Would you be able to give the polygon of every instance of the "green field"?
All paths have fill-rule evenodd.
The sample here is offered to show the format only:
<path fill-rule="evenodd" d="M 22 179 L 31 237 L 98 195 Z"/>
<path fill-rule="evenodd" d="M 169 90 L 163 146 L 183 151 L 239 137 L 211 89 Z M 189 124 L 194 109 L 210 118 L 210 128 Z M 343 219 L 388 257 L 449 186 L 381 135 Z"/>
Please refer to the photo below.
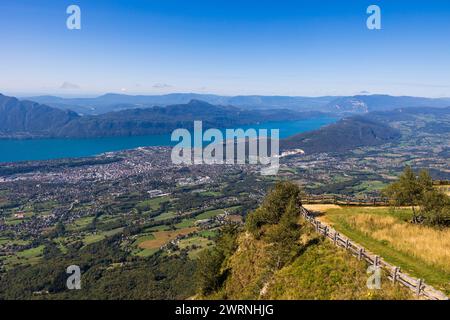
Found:
<path fill-rule="evenodd" d="M 166 225 L 159 225 L 157 226 L 149 227 L 144 229 L 144 232 L 151 232 L 166 231 L 170 229 L 170 226 Z"/>
<path fill-rule="evenodd" d="M 11 225 L 11 226 L 20 224 L 22 222 L 25 220 L 26 220 L 26 218 L 24 219 L 17 219 L 13 216 L 10 216 L 12 217 L 6 219 L 5 222 L 6 225 Z"/>
<path fill-rule="evenodd" d="M 386 187 L 386 184 L 381 181 L 364 181 L 358 185 L 354 187 L 353 186 L 354 191 L 364 194 L 368 192 L 378 191 Z"/>
<path fill-rule="evenodd" d="M 189 257 L 193 259 L 197 257 L 199 253 L 207 247 L 213 245 L 214 242 L 207 239 L 203 237 L 198 236 L 194 236 L 180 241 L 179 246 L 180 249 L 189 249 L 189 254 L 188 252 Z"/>
<path fill-rule="evenodd" d="M 200 220 L 213 218 L 214 217 L 220 214 L 223 214 L 224 212 L 224 210 L 222 209 L 215 209 L 217 210 L 213 210 L 207 211 L 196 216 L 196 220 Z"/>
<path fill-rule="evenodd" d="M 229 212 L 232 212 L 240 207 L 241 206 L 239 206 L 229 207 L 231 208 L 222 209 L 210 210 L 200 214 L 196 216 L 196 220 L 198 220 L 209 219 L 218 215 L 226 213 L 225 212 L 225 210 Z"/>
<path fill-rule="evenodd" d="M 67 230 L 72 231 L 78 231 L 83 229 L 93 222 L 94 217 L 93 216 L 89 216 L 87 217 L 83 217 L 76 220 L 67 226 Z"/>
<path fill-rule="evenodd" d="M 214 191 L 208 190 L 210 191 L 204 191 L 196 192 L 198 191 L 193 191 L 193 193 L 197 193 L 202 196 L 213 197 L 217 197 L 222 195 L 222 192 Z"/>
<path fill-rule="evenodd" d="M 176 213 L 172 211 L 167 211 L 169 212 L 165 212 L 159 215 L 155 218 L 155 221 L 160 221 L 173 218 L 176 217 Z"/>
<path fill-rule="evenodd" d="M 175 224 L 175 226 L 177 229 L 181 229 L 190 227 L 194 226 L 195 222 L 200 219 L 193 218 L 191 219 L 185 219 L 179 223 Z"/>
<path fill-rule="evenodd" d="M 45 246 L 41 244 L 41 246 L 20 251 L 12 255 L 1 257 L 7 269 L 8 269 L 15 265 L 26 265 L 30 264 L 32 265 L 38 263 L 42 257 Z"/>
<path fill-rule="evenodd" d="M 135 240 L 134 245 L 136 245 L 136 246 L 143 242 L 148 240 L 152 240 L 155 239 L 154 235 L 152 234 L 142 234 Z"/>
<path fill-rule="evenodd" d="M 141 202 L 136 205 L 136 208 L 142 211 L 153 211 L 159 209 L 161 203 L 170 201 L 170 197 L 168 196 L 162 196 L 164 197 L 151 198 L 153 199 L 146 200 Z"/>
<path fill-rule="evenodd" d="M 134 251 L 133 252 L 134 256 L 135 255 L 143 258 L 148 257 L 159 251 L 159 249 L 138 249 Z"/>
<path fill-rule="evenodd" d="M 21 246 L 26 245 L 30 243 L 30 241 L 26 240 L 17 239 L 3 238 L 4 237 L 0 238 L 0 245 L 7 244 L 12 244 Z"/>
<path fill-rule="evenodd" d="M 198 235 L 202 237 L 206 238 L 210 237 L 213 238 L 217 236 L 219 232 L 218 229 L 212 229 L 210 230 L 205 230 L 198 232 Z"/>
<path fill-rule="evenodd" d="M 18 252 L 17 255 L 19 257 L 28 259 L 38 257 L 42 255 L 45 247 L 46 246 L 42 245 L 40 246 L 22 251 Z"/>
<path fill-rule="evenodd" d="M 120 233 L 123 232 L 124 227 L 120 227 L 122 228 L 119 228 L 103 232 L 98 232 L 95 234 L 89 234 L 84 237 L 83 240 L 84 245 L 88 245 L 102 240 L 106 238 Z"/>

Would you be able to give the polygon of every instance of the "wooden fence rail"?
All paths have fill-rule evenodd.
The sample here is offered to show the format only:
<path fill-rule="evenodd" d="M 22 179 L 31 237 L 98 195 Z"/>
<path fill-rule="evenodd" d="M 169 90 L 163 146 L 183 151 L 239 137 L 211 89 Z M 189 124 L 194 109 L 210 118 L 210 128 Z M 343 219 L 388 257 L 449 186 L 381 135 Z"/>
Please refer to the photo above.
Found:
<path fill-rule="evenodd" d="M 366 205 L 375 206 L 384 206 L 389 205 L 389 200 L 385 198 L 380 197 L 360 198 L 353 197 L 349 196 L 339 195 L 307 195 L 302 198 L 302 203 L 307 204 L 328 204 L 347 205 L 362 206 Z"/>
<path fill-rule="evenodd" d="M 408 288 L 414 292 L 418 296 L 431 300 L 449 300 L 449 298 L 443 293 L 424 283 L 423 279 L 417 279 L 409 276 L 401 271 L 399 267 L 394 266 L 386 262 L 380 257 L 369 252 L 363 247 L 355 243 L 348 238 L 342 235 L 332 228 L 324 224 L 317 219 L 305 208 L 301 207 L 301 215 L 310 223 L 314 226 L 317 232 L 333 242 L 337 246 L 345 249 L 360 260 L 364 260 L 370 264 L 380 268 L 387 272 L 388 279 L 395 283 L 399 283 L 403 286 Z"/>

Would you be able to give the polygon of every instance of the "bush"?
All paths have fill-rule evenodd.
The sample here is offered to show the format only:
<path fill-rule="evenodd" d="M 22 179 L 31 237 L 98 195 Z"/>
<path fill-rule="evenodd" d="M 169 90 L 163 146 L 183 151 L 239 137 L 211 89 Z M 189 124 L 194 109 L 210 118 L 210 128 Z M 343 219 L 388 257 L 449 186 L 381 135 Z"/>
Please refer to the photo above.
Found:
<path fill-rule="evenodd" d="M 446 226 L 450 226 L 450 198 L 441 192 L 435 190 L 424 192 L 424 194 L 421 203 L 421 215 L 424 223 L 428 225 Z"/>
<path fill-rule="evenodd" d="M 209 294 L 215 291 L 220 287 L 221 283 L 221 272 L 222 264 L 225 258 L 222 252 L 216 248 L 205 250 L 200 253 L 198 261 L 198 265 L 196 271 L 197 284 L 198 290 L 200 294 L 205 295 Z"/>

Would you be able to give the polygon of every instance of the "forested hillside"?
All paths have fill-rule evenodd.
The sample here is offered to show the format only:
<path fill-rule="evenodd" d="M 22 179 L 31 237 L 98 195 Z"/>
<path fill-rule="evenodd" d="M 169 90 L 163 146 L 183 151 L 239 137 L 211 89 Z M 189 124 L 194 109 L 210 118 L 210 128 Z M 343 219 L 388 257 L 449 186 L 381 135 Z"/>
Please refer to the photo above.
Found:
<path fill-rule="evenodd" d="M 281 141 L 281 148 L 285 149 L 300 148 L 304 150 L 308 153 L 333 152 L 342 152 L 365 146 L 375 146 L 397 141 L 401 136 L 400 132 L 386 124 L 376 121 L 364 116 L 352 116 L 354 117 L 345 118 L 334 124 L 329 125 L 314 131 L 302 133 L 288 138 Z"/>

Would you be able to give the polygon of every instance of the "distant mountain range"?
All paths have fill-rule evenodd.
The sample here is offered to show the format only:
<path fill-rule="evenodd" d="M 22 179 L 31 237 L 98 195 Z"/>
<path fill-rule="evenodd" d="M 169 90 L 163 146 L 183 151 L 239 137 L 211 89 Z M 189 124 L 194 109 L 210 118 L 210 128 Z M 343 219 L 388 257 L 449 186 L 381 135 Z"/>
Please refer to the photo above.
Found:
<path fill-rule="evenodd" d="M 438 98 L 434 99 L 430 98 L 414 97 L 403 96 L 399 97 L 384 95 L 358 95 L 360 96 L 344 97 L 338 98 L 328 103 L 325 109 L 331 112 L 368 113 L 366 112 L 385 111 L 403 108 L 428 107 L 441 108 L 450 106 L 450 98 Z"/>
<path fill-rule="evenodd" d="M 231 97 L 208 94 L 180 93 L 163 95 L 139 95 L 135 96 L 120 94 L 107 94 L 94 98 L 63 98 L 52 96 L 44 96 L 28 97 L 27 99 L 61 109 L 69 109 L 77 112 L 81 114 L 100 114 L 134 108 L 150 108 L 154 106 L 164 106 L 178 104 L 186 104 L 193 100 L 200 100 L 215 105 L 233 106 L 248 109 L 288 109 L 300 111 L 319 111 L 320 107 L 324 106 L 333 101 L 334 97 L 320 97 L 316 98 L 302 97 L 272 96 L 239 96 Z"/>
<path fill-rule="evenodd" d="M 178 128 L 192 129 L 194 120 L 202 120 L 204 128 L 230 128 L 270 121 L 284 121 L 316 118 L 329 115 L 319 111 L 305 111 L 301 112 L 291 109 L 249 109 L 241 107 L 217 105 L 198 100 L 192 100 L 185 104 L 178 104 L 161 107 L 135 108 L 95 115 L 82 116 L 72 111 L 53 107 L 30 101 L 23 101 L 0 94 L 0 138 L 30 138 L 49 137 L 82 138 L 118 136 L 131 136 L 169 133 Z M 340 98 L 328 103 L 324 110 L 344 110 L 350 114 L 336 123 L 311 132 L 302 133 L 281 141 L 281 149 L 302 148 L 308 153 L 325 152 L 340 152 L 364 146 L 373 146 L 397 141 L 401 136 L 400 132 L 392 127 L 392 122 L 416 119 L 417 115 L 433 115 L 435 119 L 449 117 L 450 107 L 444 107 L 446 99 L 435 99 L 382 96 L 359 96 L 350 98 Z M 449 122 L 433 122 L 422 129 L 431 132 L 449 132 Z M 111 101 L 117 101 L 128 96 L 110 97 Z M 435 107 L 421 107 L 424 103 Z M 387 102 L 392 103 L 392 107 L 386 106 Z M 392 111 L 391 108 L 402 106 Z M 407 103 L 408 107 L 403 106 Z"/>
<path fill-rule="evenodd" d="M 450 98 L 437 99 L 405 96 L 397 97 L 386 95 L 363 95 L 344 97 L 329 96 L 319 97 L 273 96 L 223 96 L 207 94 L 176 93 L 164 95 L 140 95 L 136 96 L 119 94 L 108 94 L 93 98 L 63 98 L 51 96 L 43 96 L 31 97 L 27 99 L 61 109 L 74 111 L 80 114 L 93 115 L 135 108 L 149 108 L 155 106 L 164 106 L 176 104 L 186 104 L 193 100 L 200 100 L 215 105 L 233 106 L 245 109 L 288 109 L 296 111 L 317 111 L 344 114 L 366 113 L 373 111 L 393 110 L 398 108 L 417 107 L 445 107 L 450 106 Z"/>
<path fill-rule="evenodd" d="M 15 98 L 0 95 L 0 137 L 7 138 L 65 137 L 76 138 L 119 136 L 131 136 L 169 133 L 178 128 L 192 129 L 194 120 L 202 120 L 204 128 L 230 128 L 270 121 L 298 120 L 326 116 L 322 113 L 313 111 L 305 112 L 299 112 L 287 109 L 265 110 L 244 110 L 235 107 L 214 105 L 198 100 L 192 100 L 186 104 L 171 105 L 164 107 L 154 107 L 142 109 L 130 109 L 98 115 L 91 115 L 81 116 L 72 111 L 55 108 L 29 101 L 22 101 Z"/>
<path fill-rule="evenodd" d="M 342 119 L 336 123 L 323 127 L 317 130 L 303 133 L 290 137 L 281 141 L 280 145 L 283 150 L 298 148 L 302 149 L 308 153 L 333 152 L 342 152 L 354 149 L 360 147 L 382 145 L 388 143 L 396 143 L 401 137 L 401 132 L 395 128 L 394 122 L 407 121 L 411 123 L 417 123 L 417 126 L 410 128 L 416 132 L 440 134 L 450 132 L 450 107 L 443 108 L 421 107 L 411 107 L 392 110 L 371 112 L 364 115 L 355 115 Z M 422 119 L 427 119 L 426 124 Z"/>

